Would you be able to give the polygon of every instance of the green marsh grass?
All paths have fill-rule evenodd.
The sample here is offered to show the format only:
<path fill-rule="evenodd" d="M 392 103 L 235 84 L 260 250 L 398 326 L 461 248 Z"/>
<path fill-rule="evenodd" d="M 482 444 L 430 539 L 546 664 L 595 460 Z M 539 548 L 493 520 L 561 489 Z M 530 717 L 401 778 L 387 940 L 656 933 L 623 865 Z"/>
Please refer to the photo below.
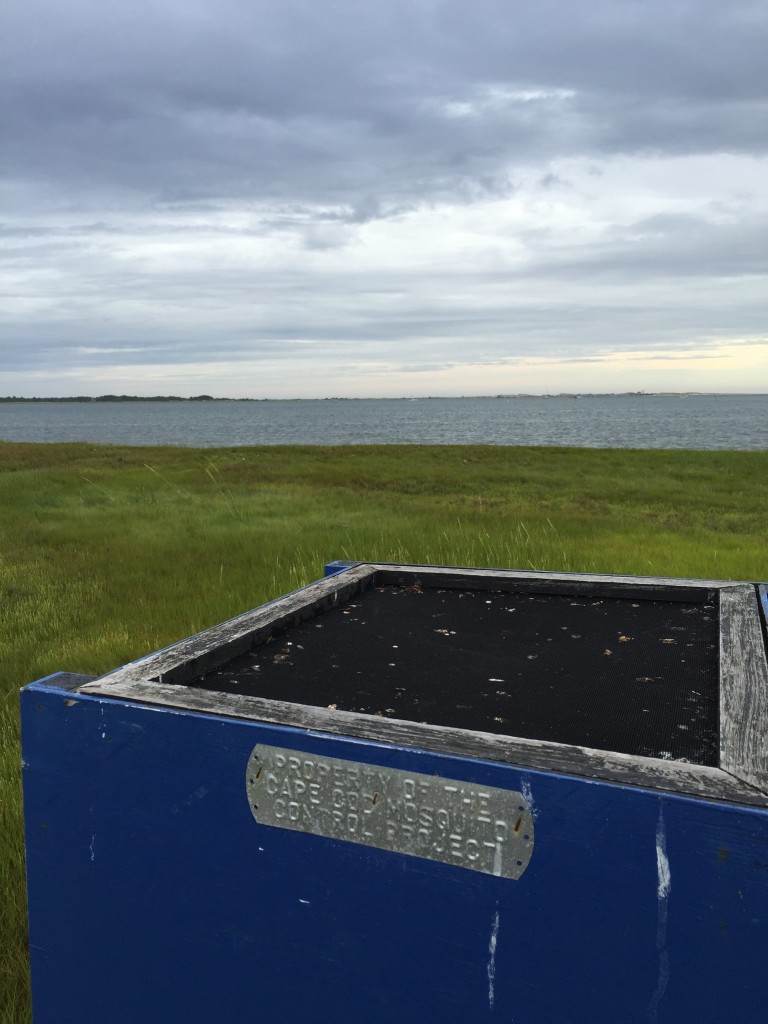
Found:
<path fill-rule="evenodd" d="M 234 615 L 320 576 L 324 562 L 337 558 L 755 580 L 768 578 L 765 510 L 768 506 L 768 453 L 531 448 L 386 446 L 199 449 L 0 444 L 0 893 L 0 1024 L 21 1024 L 29 1019 L 18 731 L 18 687 L 60 669 L 97 674 Z"/>

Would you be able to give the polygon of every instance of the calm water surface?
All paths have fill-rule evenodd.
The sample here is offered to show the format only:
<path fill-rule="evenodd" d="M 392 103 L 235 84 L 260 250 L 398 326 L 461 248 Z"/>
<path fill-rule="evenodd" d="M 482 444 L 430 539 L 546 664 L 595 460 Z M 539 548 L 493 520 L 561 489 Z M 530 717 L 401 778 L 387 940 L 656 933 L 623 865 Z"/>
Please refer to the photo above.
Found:
<path fill-rule="evenodd" d="M 111 444 L 211 447 L 289 444 L 365 444 L 384 443 L 530 445 L 633 448 L 768 449 L 768 395 L 731 396 L 629 396 L 613 397 L 378 399 L 282 401 L 252 401 L 0 404 L 0 440 L 36 442 L 82 441 Z"/>

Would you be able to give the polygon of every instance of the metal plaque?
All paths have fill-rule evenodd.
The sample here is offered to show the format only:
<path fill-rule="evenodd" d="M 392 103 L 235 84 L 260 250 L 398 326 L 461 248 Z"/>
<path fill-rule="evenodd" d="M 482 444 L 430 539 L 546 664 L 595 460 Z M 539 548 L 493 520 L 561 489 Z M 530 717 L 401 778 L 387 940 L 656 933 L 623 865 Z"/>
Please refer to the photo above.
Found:
<path fill-rule="evenodd" d="M 499 788 L 264 745 L 255 746 L 247 767 L 247 794 L 252 813 L 258 823 L 441 862 L 500 877 L 518 880 L 531 860 L 534 842 L 533 814 L 521 793 Z"/>

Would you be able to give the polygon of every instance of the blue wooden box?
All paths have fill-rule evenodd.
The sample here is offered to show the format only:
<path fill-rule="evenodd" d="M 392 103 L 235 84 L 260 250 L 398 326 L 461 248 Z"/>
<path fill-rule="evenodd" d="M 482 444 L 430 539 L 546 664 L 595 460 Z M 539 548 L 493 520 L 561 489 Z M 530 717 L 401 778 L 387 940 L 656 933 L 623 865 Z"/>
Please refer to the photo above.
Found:
<path fill-rule="evenodd" d="M 212 1024 L 223 1021 L 317 1024 L 503 1021 L 507 1024 L 764 1024 L 768 1016 L 768 675 L 765 648 L 765 588 L 752 584 L 335 562 L 326 579 L 102 677 L 57 673 L 22 690 L 23 762 L 33 995 L 36 1024 Z M 424 671 L 409 664 L 372 596 L 437 591 L 508 624 L 545 594 L 586 619 L 604 601 L 639 617 L 656 601 L 680 611 L 708 601 L 715 640 L 715 746 L 697 764 L 666 751 L 666 737 L 650 757 L 631 735 L 622 751 L 563 741 L 589 735 L 595 716 L 621 737 L 621 722 L 605 710 L 636 635 L 616 633 L 575 692 L 564 669 L 571 710 L 558 740 L 529 734 L 522 685 L 504 677 L 513 656 L 536 665 L 567 637 L 538 636 L 540 654 L 520 654 L 530 634 L 506 624 L 496 674 L 483 676 L 496 726 L 464 729 L 452 719 L 455 702 L 438 702 L 420 719 L 413 707 L 429 701 L 418 687 L 407 715 L 392 706 Z M 311 630 L 361 621 L 366 608 L 378 641 L 393 651 L 380 670 L 393 698 L 371 692 L 362 712 L 326 698 L 337 661 L 321 671 L 307 641 Z M 413 644 L 436 678 L 468 671 L 471 645 L 447 619 Z M 306 702 L 261 695 L 227 674 L 227 666 L 248 658 L 251 678 L 299 660 L 298 678 L 310 681 Z M 639 723 L 667 700 L 669 730 L 678 729 L 699 683 L 683 679 L 672 702 L 665 682 L 648 674 L 648 706 L 632 710 Z M 357 693 L 369 685 L 364 650 L 351 641 L 338 648 L 338 665 L 359 663 Z M 608 688 L 597 709 L 582 713 L 594 685 Z M 670 625 L 653 640 L 681 646 Z M 536 669 L 541 694 L 555 677 Z"/>

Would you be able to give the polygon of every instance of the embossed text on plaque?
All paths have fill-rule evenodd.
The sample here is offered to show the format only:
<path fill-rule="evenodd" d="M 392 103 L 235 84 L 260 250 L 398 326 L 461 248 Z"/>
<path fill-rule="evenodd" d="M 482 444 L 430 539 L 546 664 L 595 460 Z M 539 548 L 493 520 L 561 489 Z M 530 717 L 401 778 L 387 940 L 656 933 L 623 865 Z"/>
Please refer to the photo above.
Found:
<path fill-rule="evenodd" d="M 534 825 L 531 811 L 521 793 L 437 776 L 411 772 L 258 744 L 248 761 L 246 783 L 250 809 L 259 823 L 442 862 L 500 877 L 517 879 L 524 873 L 533 853 Z"/>

